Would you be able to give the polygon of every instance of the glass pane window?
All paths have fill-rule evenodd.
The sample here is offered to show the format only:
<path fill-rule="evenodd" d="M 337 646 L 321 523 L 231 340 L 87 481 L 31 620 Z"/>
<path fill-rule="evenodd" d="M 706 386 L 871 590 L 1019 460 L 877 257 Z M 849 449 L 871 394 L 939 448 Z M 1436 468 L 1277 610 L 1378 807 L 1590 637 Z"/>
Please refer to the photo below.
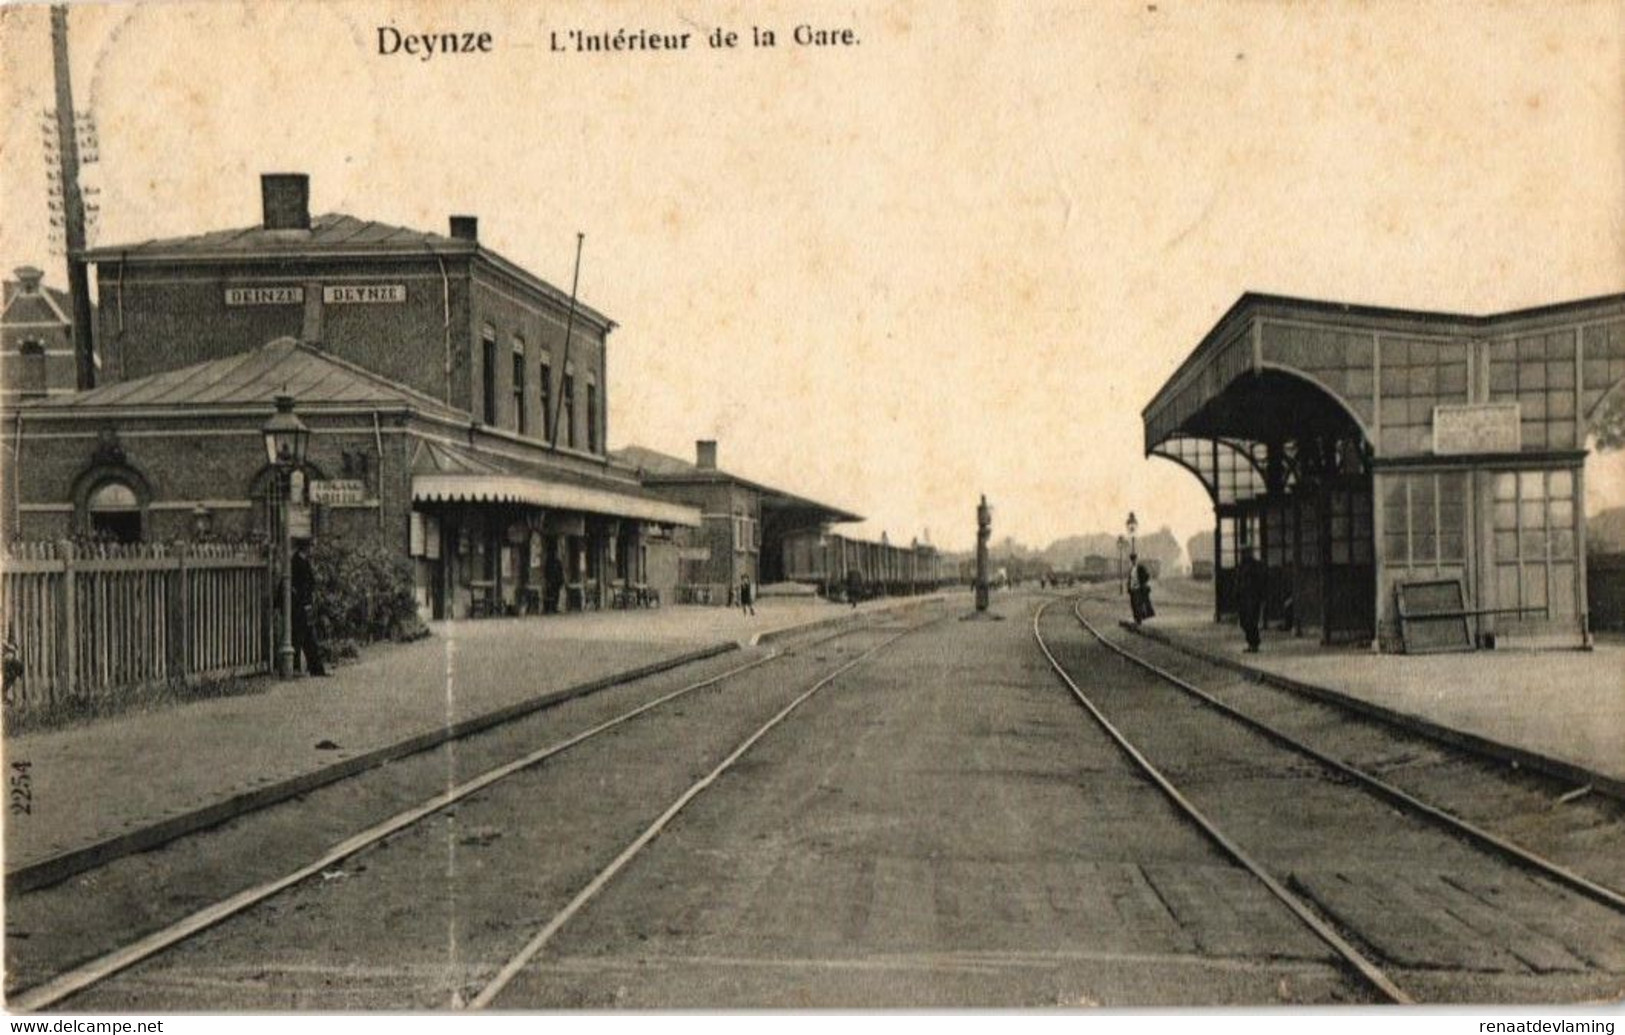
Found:
<path fill-rule="evenodd" d="M 528 417 L 526 403 L 526 370 L 523 341 L 517 341 L 512 356 L 512 386 L 513 408 L 516 429 L 521 435 L 528 431 Z"/>

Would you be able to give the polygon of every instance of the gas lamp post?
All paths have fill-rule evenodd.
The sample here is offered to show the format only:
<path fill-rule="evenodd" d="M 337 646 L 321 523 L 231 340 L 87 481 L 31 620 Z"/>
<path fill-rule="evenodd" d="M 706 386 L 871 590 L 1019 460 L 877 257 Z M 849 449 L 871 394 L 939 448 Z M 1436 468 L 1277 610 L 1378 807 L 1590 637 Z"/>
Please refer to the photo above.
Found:
<path fill-rule="evenodd" d="M 292 603 L 291 569 L 292 549 L 291 518 L 291 484 L 293 472 L 303 466 L 309 439 L 309 429 L 294 412 L 294 399 L 288 395 L 278 395 L 275 400 L 276 411 L 262 428 L 268 462 L 275 468 L 280 499 L 279 570 L 281 612 L 276 660 L 278 678 L 292 678 L 294 665 L 291 613 Z"/>

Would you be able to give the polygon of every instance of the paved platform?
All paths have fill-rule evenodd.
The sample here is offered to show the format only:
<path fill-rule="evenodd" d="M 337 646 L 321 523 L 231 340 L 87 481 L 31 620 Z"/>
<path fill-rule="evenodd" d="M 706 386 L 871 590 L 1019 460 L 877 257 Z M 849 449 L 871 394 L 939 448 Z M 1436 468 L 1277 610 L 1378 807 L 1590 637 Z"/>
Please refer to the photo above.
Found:
<path fill-rule="evenodd" d="M 1586 779 L 1618 796 L 1625 796 L 1625 645 L 1605 641 L 1590 651 L 1566 650 L 1535 651 L 1503 650 L 1431 655 L 1374 654 L 1369 648 L 1322 647 L 1316 640 L 1267 629 L 1259 654 L 1247 654 L 1237 625 L 1212 621 L 1211 585 L 1169 580 L 1156 590 L 1157 617 L 1144 626 L 1147 633 L 1232 666 L 1241 665 L 1262 675 L 1312 687 L 1429 733 L 1475 742 L 1509 759 L 1551 763 L 1560 774 Z"/>
<path fill-rule="evenodd" d="M 336 666 L 328 679 L 255 679 L 244 694 L 133 712 L 93 723 L 5 739 L 6 763 L 28 762 L 33 813 L 6 817 L 4 845 L 7 881 L 32 868 L 21 883 L 52 879 L 53 865 L 70 871 L 133 851 L 386 760 L 460 735 L 500 717 L 586 686 L 634 678 L 641 672 L 736 648 L 759 637 L 851 617 L 853 608 L 816 600 L 765 600 L 752 618 L 735 609 L 695 607 L 435 623 L 431 637 L 412 644 L 371 647 L 358 662 Z M 862 603 L 858 612 L 894 607 L 923 598 L 895 598 Z"/>

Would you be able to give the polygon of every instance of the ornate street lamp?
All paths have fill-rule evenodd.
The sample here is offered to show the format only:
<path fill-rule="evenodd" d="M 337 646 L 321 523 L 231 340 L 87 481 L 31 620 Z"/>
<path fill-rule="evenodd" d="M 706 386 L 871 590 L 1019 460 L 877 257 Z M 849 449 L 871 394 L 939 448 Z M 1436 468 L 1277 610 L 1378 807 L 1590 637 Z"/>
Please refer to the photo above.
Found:
<path fill-rule="evenodd" d="M 288 395 L 280 395 L 275 398 L 276 411 L 262 428 L 268 461 L 276 468 L 281 500 L 279 566 L 281 614 L 276 663 L 279 678 L 292 678 L 294 664 L 291 614 L 292 602 L 291 569 L 292 547 L 291 524 L 291 475 L 303 466 L 309 439 L 309 429 L 294 412 L 294 398 Z"/>
<path fill-rule="evenodd" d="M 1137 554 L 1136 536 L 1138 527 L 1138 521 L 1136 515 L 1131 511 L 1127 518 L 1125 527 L 1129 537 L 1130 543 L 1130 554 L 1133 555 Z"/>
<path fill-rule="evenodd" d="M 1116 575 L 1121 585 L 1126 573 L 1126 553 L 1128 541 L 1124 536 L 1120 535 L 1116 537 L 1117 561 Z M 1123 592 L 1126 592 L 1126 585 L 1122 585 Z"/>

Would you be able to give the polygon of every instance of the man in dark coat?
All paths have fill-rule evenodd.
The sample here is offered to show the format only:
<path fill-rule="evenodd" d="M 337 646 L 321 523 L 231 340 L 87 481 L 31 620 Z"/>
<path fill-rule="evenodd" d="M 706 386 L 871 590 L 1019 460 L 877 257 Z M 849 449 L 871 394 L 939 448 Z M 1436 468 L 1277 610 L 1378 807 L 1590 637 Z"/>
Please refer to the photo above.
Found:
<path fill-rule="evenodd" d="M 1238 605 L 1240 624 L 1246 637 L 1246 652 L 1257 652 L 1260 644 L 1260 629 L 1266 594 L 1266 574 L 1264 566 L 1258 561 L 1250 547 L 1244 547 L 1236 575 L 1236 597 Z"/>
<path fill-rule="evenodd" d="M 550 547 L 547 551 L 544 569 L 543 610 L 546 614 L 558 613 L 559 608 L 559 596 L 562 591 L 564 580 L 564 567 L 556 550 Z"/>
<path fill-rule="evenodd" d="M 301 541 L 296 547 L 291 563 L 292 629 L 293 646 L 297 656 L 302 656 L 306 674 L 316 677 L 327 675 L 313 627 L 314 573 L 310 559 L 308 542 Z"/>
<path fill-rule="evenodd" d="M 739 601 L 743 614 L 755 616 L 754 603 L 755 596 L 754 588 L 748 573 L 741 575 L 739 590 Z"/>
<path fill-rule="evenodd" d="M 861 572 L 855 567 L 847 569 L 845 581 L 848 602 L 855 608 L 862 594 L 863 584 Z"/>
<path fill-rule="evenodd" d="M 1143 562 L 1136 562 L 1134 575 L 1138 588 L 1139 601 L 1138 606 L 1139 621 L 1147 620 L 1155 616 L 1151 592 L 1152 577 L 1148 566 Z"/>
<path fill-rule="evenodd" d="M 1154 615 L 1150 599 L 1150 573 L 1148 568 L 1138 560 L 1137 555 L 1131 554 L 1129 558 L 1130 567 L 1126 588 L 1129 599 L 1133 621 L 1136 626 Z"/>

